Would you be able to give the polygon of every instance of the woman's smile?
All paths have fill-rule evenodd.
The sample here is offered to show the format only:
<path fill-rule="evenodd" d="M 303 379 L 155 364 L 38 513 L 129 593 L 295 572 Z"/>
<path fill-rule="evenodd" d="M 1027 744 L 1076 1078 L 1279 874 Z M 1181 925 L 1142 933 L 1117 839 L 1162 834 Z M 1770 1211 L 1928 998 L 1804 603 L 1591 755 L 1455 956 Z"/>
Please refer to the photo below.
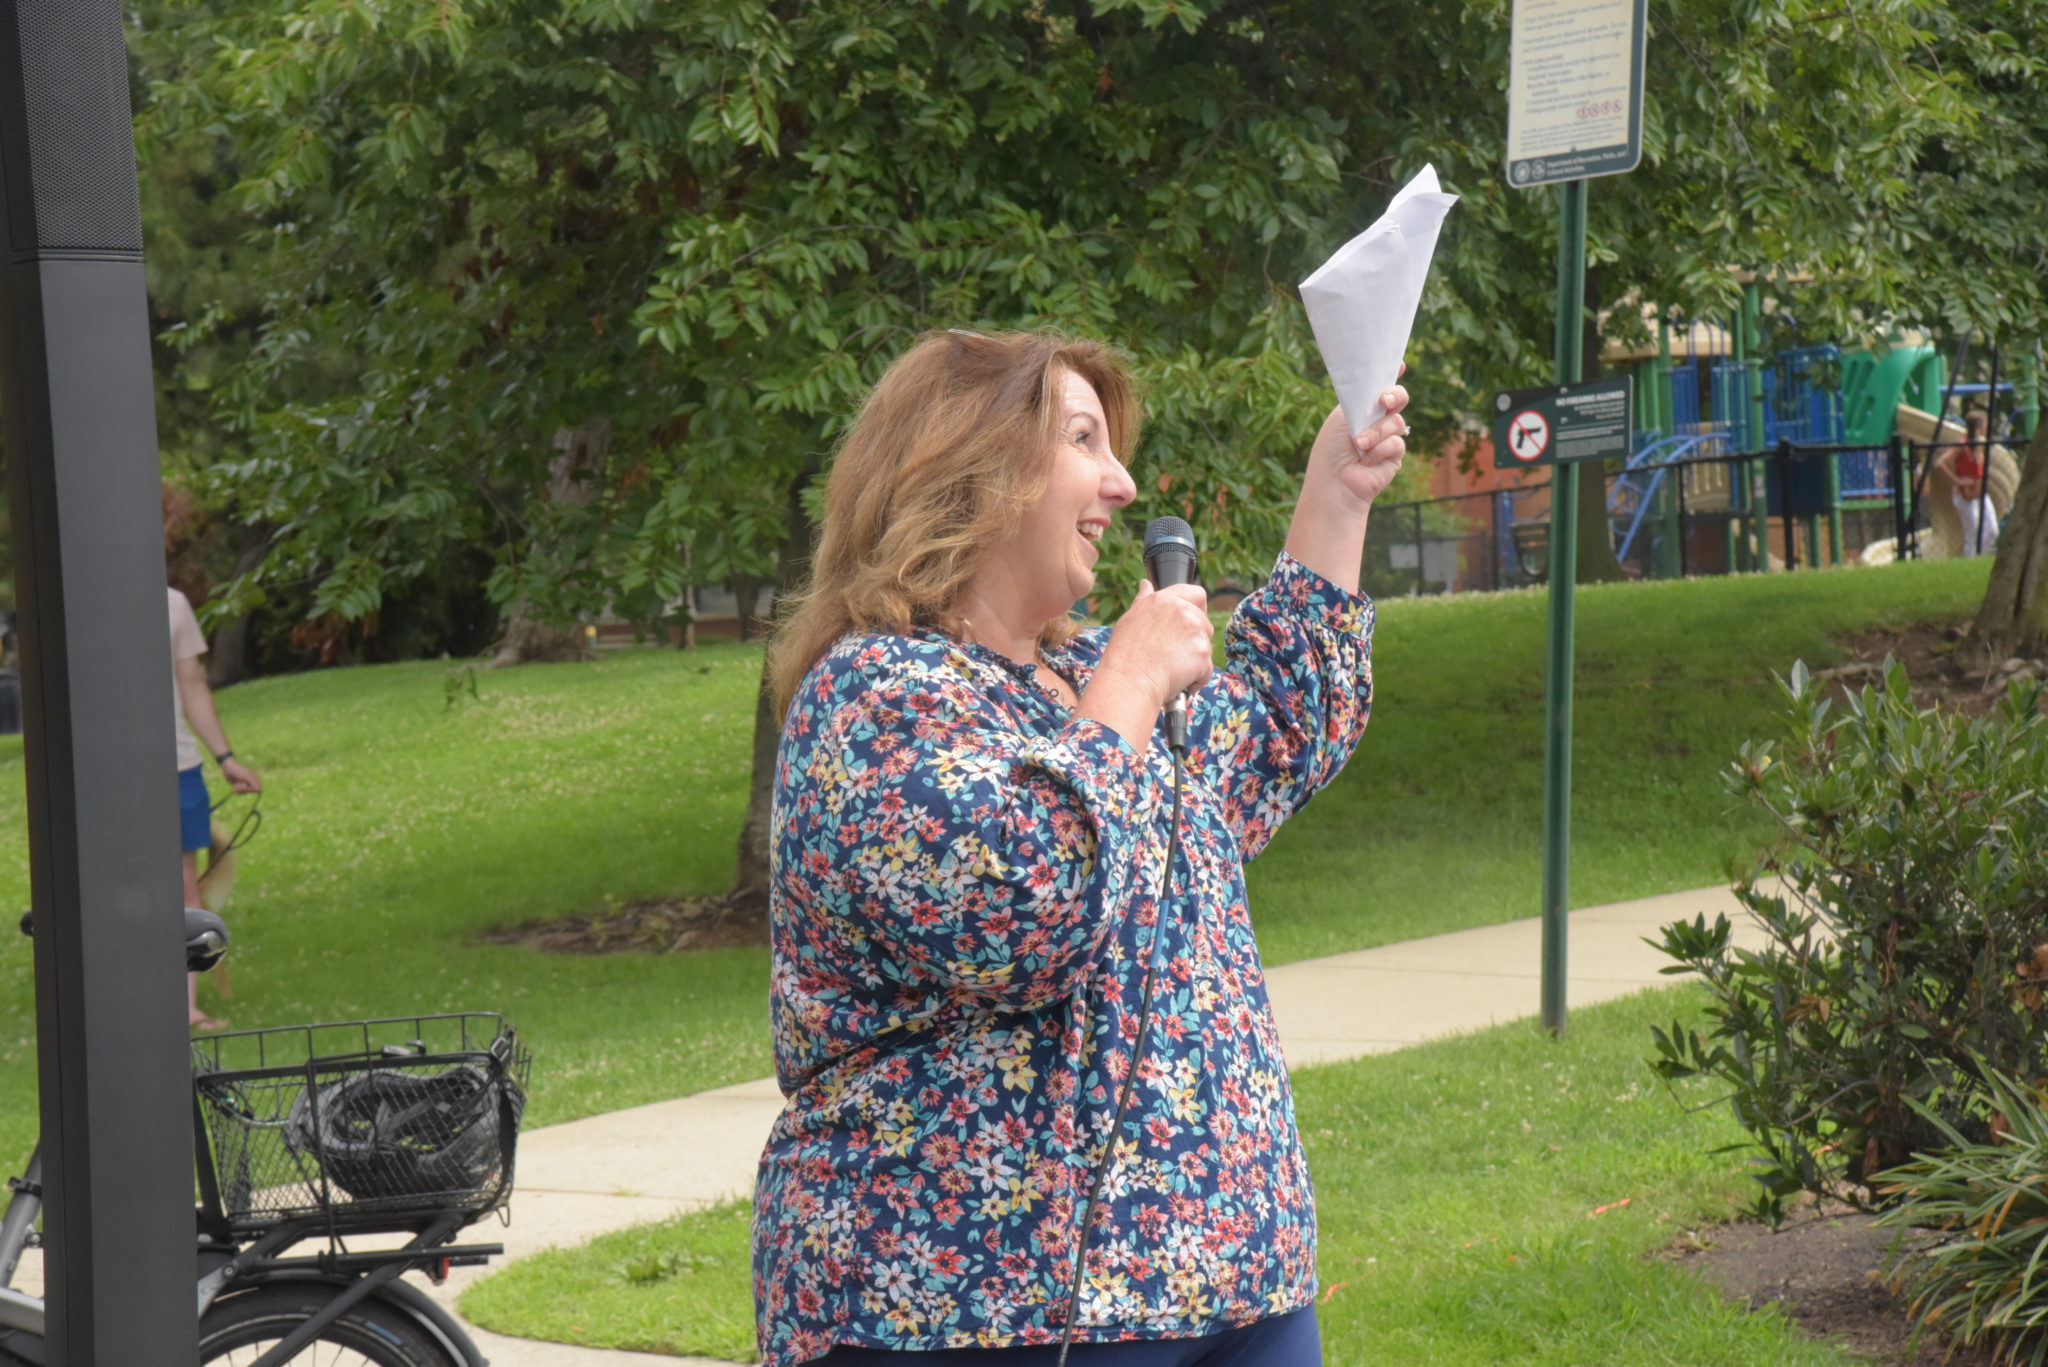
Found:
<path fill-rule="evenodd" d="M 977 612 L 991 612 L 1000 622 L 1001 640 L 1033 642 L 1044 622 L 1065 612 L 1093 591 L 1102 542 L 1119 510 L 1135 498 L 1136 486 L 1109 443 L 1109 427 L 1099 395 L 1086 379 L 1068 370 L 1060 375 L 1057 392 L 1061 408 L 1054 452 L 1043 492 L 1020 516 L 1010 536 L 990 551 L 987 571 L 979 577 L 974 589 Z M 985 627 L 997 625 L 971 613 Z"/>

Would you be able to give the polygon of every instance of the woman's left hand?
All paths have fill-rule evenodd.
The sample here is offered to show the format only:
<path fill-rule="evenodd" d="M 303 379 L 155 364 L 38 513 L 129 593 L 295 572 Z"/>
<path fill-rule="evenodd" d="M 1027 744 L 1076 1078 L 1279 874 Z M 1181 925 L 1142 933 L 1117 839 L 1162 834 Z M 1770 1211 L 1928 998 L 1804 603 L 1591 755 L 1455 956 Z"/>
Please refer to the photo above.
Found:
<path fill-rule="evenodd" d="M 1406 389 L 1397 384 L 1381 396 L 1387 414 L 1354 439 L 1351 435 L 1341 407 L 1333 409 L 1324 422 L 1311 448 L 1308 476 L 1311 485 L 1320 480 L 1331 482 L 1362 505 L 1370 505 L 1386 488 L 1398 472 L 1405 452 L 1408 424 L 1399 416 L 1410 400 Z"/>

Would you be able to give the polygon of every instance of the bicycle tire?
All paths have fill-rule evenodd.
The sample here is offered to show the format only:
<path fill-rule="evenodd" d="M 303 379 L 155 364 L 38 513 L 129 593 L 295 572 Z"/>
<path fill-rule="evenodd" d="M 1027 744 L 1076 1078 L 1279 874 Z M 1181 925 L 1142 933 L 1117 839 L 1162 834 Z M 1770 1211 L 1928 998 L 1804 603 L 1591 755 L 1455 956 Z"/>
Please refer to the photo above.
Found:
<path fill-rule="evenodd" d="M 200 1324 L 200 1363 L 231 1367 L 251 1362 L 334 1298 L 336 1288 L 318 1283 L 272 1283 L 216 1301 Z M 462 1362 L 420 1329 L 410 1317 L 372 1299 L 357 1304 L 324 1329 L 316 1340 L 291 1359 L 292 1367 L 465 1367 Z"/>

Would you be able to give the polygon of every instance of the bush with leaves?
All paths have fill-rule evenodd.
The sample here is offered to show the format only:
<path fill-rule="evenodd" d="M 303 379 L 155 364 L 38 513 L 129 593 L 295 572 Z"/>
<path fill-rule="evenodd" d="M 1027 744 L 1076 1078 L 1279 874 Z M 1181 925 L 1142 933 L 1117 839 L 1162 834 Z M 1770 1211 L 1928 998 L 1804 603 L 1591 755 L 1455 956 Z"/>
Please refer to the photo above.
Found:
<path fill-rule="evenodd" d="M 1776 1222 L 1787 1198 L 1803 1191 L 1873 1206 L 1875 1175 L 1961 1135 L 1970 1143 L 1989 1139 L 1983 1068 L 2030 1078 L 2048 1068 L 2048 1011 L 2035 947 L 2048 938 L 2048 729 L 2037 686 L 2015 686 L 1995 714 L 1977 718 L 1913 706 L 1904 667 L 1888 661 L 1882 688 L 1866 688 L 1839 714 L 1800 664 L 1789 676 L 1790 743 L 1746 743 L 1727 774 L 1730 793 L 1764 808 L 1782 835 L 1735 883 L 1736 896 L 1769 936 L 1756 952 L 1733 946 L 1726 917 L 1667 925 L 1659 946 L 1678 963 L 1665 971 L 1698 973 L 1714 997 L 1704 1028 L 1657 1031 L 1654 1069 L 1666 1079 L 1712 1076 L 1729 1086 L 1735 1114 L 1759 1152 L 1757 1213 Z"/>
<path fill-rule="evenodd" d="M 1902 1231 L 1891 1249 L 1886 1272 L 1910 1295 L 1909 1311 L 1917 1322 L 1963 1344 L 1990 1343 L 1999 1362 L 2039 1367 L 2048 1362 L 2048 1106 L 2048 1080 L 2025 1085 L 1993 1072 L 1987 1079 L 1993 1142 L 1975 1142 L 1930 1111 L 1924 1117 L 1943 1134 L 1947 1147 L 1877 1176 L 1879 1191 L 1894 1202 L 1878 1219 Z M 2035 961 L 2048 976 L 2048 945 Z"/>

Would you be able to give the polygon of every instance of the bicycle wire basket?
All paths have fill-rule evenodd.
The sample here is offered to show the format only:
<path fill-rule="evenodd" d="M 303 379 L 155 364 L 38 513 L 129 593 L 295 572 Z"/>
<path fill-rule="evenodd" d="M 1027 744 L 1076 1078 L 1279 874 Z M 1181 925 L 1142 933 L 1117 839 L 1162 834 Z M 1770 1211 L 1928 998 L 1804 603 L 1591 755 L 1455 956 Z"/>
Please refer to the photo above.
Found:
<path fill-rule="evenodd" d="M 503 1206 L 511 1193 L 516 1145 L 532 1058 L 509 1023 L 495 1013 L 454 1013 L 269 1028 L 211 1035 L 193 1042 L 193 1074 L 202 1199 L 213 1224 L 243 1231 L 308 1216 L 335 1230 L 398 1226 L 429 1215 L 466 1214 L 471 1222 Z"/>

